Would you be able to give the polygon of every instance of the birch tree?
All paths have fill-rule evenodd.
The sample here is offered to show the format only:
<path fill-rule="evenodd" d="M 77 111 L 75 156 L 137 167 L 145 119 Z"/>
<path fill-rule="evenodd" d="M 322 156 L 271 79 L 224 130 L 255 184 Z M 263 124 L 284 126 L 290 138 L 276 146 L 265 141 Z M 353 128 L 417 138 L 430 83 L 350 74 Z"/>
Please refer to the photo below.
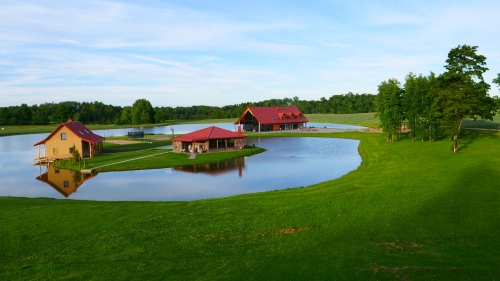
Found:
<path fill-rule="evenodd" d="M 405 120 L 402 104 L 402 98 L 403 90 L 397 79 L 390 79 L 387 81 L 383 81 L 378 87 L 378 93 L 376 99 L 377 111 L 376 116 L 378 116 L 380 120 L 380 126 L 386 134 L 388 142 L 392 144 L 395 138 L 398 134 L 398 130 L 401 124 Z"/>
<path fill-rule="evenodd" d="M 413 73 L 409 73 L 406 77 L 403 96 L 403 108 L 405 115 L 407 124 L 410 131 L 409 136 L 412 142 L 413 142 L 415 138 L 423 140 L 428 139 L 430 141 L 434 140 L 436 132 L 436 121 L 432 117 L 432 109 L 433 99 L 431 95 L 431 89 L 436 80 L 435 74 L 431 72 L 429 76 L 417 75 Z"/>

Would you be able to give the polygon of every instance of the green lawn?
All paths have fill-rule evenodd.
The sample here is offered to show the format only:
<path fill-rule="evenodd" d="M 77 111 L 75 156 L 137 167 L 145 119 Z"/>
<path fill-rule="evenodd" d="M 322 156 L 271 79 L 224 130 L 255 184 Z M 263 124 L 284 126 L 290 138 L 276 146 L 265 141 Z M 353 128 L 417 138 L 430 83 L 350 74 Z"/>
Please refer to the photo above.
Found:
<path fill-rule="evenodd" d="M 306 116 L 310 122 L 324 123 L 341 124 L 355 125 L 368 127 L 373 128 L 378 128 L 380 122 L 378 118 L 375 118 L 375 113 L 360 113 L 356 114 L 307 114 Z"/>
<path fill-rule="evenodd" d="M 339 179 L 303 188 L 242 195 L 225 198 L 184 202 L 108 202 L 0 197 L 0 280 L 296 280 L 500 280 L 500 136 L 498 132 L 466 131 L 462 137 L 460 154 L 454 155 L 451 151 L 451 143 L 446 140 L 429 143 L 399 141 L 392 145 L 387 144 L 383 135 L 359 132 L 297 135 L 310 136 L 355 138 L 361 140 L 359 148 L 363 161 L 358 169 Z"/>

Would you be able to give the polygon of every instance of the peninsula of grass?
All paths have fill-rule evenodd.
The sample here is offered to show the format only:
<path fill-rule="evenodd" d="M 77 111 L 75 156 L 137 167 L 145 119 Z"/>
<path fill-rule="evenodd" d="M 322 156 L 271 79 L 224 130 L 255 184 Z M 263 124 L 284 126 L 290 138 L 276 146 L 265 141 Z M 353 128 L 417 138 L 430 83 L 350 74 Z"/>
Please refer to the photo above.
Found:
<path fill-rule="evenodd" d="M 496 131 L 467 131 L 462 134 L 460 153 L 453 154 L 449 140 L 439 140 L 433 143 L 403 140 L 391 145 L 387 144 L 383 135 L 358 132 L 297 135 L 301 136 L 336 137 L 360 139 L 359 151 L 363 160 L 358 169 L 338 179 L 303 188 L 241 195 L 226 198 L 181 202 L 110 202 L 0 197 L 0 280 L 7 280 L 251 280 L 500 280 L 500 135 Z"/>
<path fill-rule="evenodd" d="M 130 144 L 117 144 L 108 142 L 104 142 L 103 152 L 91 158 L 84 158 L 81 163 L 76 162 L 71 159 L 59 160 L 53 164 L 58 168 L 74 170 L 88 169 L 92 169 L 92 172 L 100 172 L 153 169 L 173 167 L 187 165 L 212 163 L 240 157 L 250 156 L 265 151 L 264 149 L 256 147 L 247 147 L 243 150 L 212 153 L 204 153 L 196 154 L 195 159 L 189 159 L 190 154 L 182 153 L 168 153 L 172 150 L 162 148 L 173 143 L 169 140 L 153 140 L 151 141 L 136 141 Z M 121 138 L 112 138 L 116 140 Z M 98 168 L 102 166 L 106 167 Z M 146 158 L 143 157 L 150 156 Z"/>

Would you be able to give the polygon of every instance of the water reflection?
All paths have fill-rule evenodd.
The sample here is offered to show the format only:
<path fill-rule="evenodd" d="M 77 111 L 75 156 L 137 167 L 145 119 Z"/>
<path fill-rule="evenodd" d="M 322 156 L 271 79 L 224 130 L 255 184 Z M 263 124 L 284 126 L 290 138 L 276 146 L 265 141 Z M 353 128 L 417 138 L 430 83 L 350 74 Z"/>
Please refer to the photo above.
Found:
<path fill-rule="evenodd" d="M 36 179 L 49 185 L 65 197 L 68 198 L 72 193 L 76 192 L 79 187 L 86 181 L 96 176 L 98 174 L 84 174 L 79 171 L 75 171 L 55 168 L 55 167 L 50 165 L 48 166 L 40 166 L 40 176 L 36 177 Z M 45 173 L 41 174 L 43 169 L 45 169 Z"/>
<path fill-rule="evenodd" d="M 206 164 L 190 165 L 175 167 L 173 169 L 178 172 L 195 173 L 201 173 L 213 176 L 217 176 L 223 174 L 237 171 L 240 178 L 241 178 L 243 173 L 243 169 L 245 166 L 245 159 L 242 157 L 239 158 L 231 159 L 214 163 Z"/>
<path fill-rule="evenodd" d="M 276 138 L 247 138 L 247 144 L 265 148 L 267 152 L 219 164 L 217 171 L 215 165 L 136 171 L 101 173 L 97 176 L 80 176 L 59 169 L 59 175 L 65 179 L 56 179 L 56 171 L 50 168 L 40 171 L 40 166 L 33 166 L 32 159 L 36 157 L 37 149 L 32 145 L 47 135 L 45 134 L 16 136 L 0 137 L 0 196 L 66 198 L 85 200 L 134 201 L 173 201 L 223 197 L 232 195 L 307 186 L 337 178 L 357 168 L 362 161 L 357 150 L 359 141 L 355 140 L 324 138 L 298 137 Z"/>

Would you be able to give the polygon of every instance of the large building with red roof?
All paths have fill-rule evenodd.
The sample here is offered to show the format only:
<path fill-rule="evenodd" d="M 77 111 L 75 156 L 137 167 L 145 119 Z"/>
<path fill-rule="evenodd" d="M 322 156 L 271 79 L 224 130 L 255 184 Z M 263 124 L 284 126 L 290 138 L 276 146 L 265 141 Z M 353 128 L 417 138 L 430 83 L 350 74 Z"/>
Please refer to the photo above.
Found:
<path fill-rule="evenodd" d="M 172 138 L 173 144 L 173 152 L 181 152 L 196 153 L 218 151 L 231 150 L 244 149 L 246 135 L 239 133 L 237 133 L 214 126 L 210 127 Z"/>
<path fill-rule="evenodd" d="M 61 124 L 43 140 L 33 145 L 35 146 L 39 146 L 39 159 L 44 158 L 50 160 L 70 158 L 72 155 L 73 144 L 82 157 L 92 157 L 96 154 L 102 151 L 102 144 L 104 137 L 95 134 L 80 122 L 69 120 L 66 122 Z M 40 145 L 44 145 L 44 155 L 41 155 L 40 149 Z"/>
<path fill-rule="evenodd" d="M 248 107 L 234 124 L 243 126 L 243 131 L 271 131 L 288 130 L 301 129 L 305 127 L 308 120 L 297 107 L 287 106 L 289 107 Z"/>

